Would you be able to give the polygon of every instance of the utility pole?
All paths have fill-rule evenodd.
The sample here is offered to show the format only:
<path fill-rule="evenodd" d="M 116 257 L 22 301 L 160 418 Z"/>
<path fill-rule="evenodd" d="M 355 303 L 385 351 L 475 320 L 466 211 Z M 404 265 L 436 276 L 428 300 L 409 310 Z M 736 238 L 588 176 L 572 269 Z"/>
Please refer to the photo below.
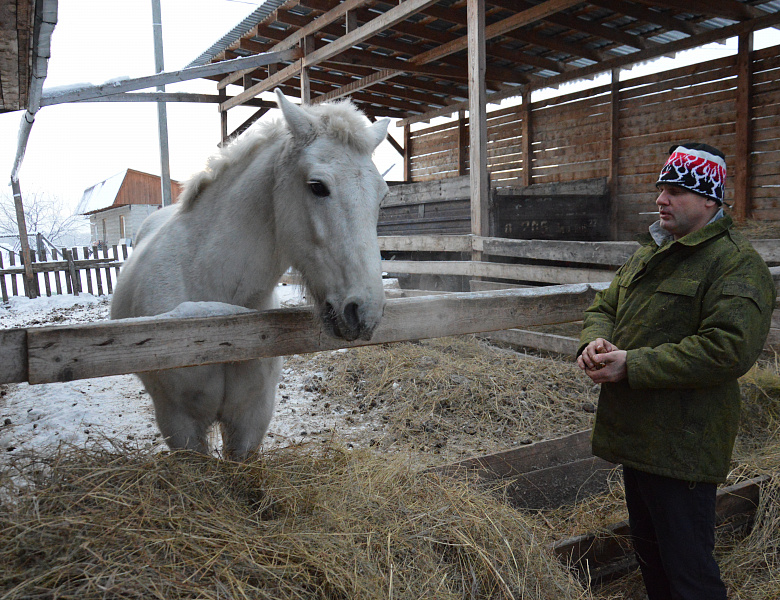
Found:
<path fill-rule="evenodd" d="M 157 102 L 158 114 L 158 129 L 160 146 L 162 202 L 164 207 L 172 204 L 171 184 L 170 175 L 167 118 L 167 107 L 165 102 Z M 164 61 L 161 14 L 160 0 L 152 0 L 155 64 L 155 69 L 157 73 L 164 71 Z M 165 91 L 165 85 L 157 86 L 157 91 Z"/>

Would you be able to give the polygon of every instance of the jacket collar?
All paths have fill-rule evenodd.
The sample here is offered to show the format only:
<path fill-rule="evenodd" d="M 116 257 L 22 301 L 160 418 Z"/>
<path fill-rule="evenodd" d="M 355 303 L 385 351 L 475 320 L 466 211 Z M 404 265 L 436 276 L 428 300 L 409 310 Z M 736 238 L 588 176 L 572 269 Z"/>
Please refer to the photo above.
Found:
<path fill-rule="evenodd" d="M 721 207 L 710 221 L 703 227 L 682 237 L 676 241 L 685 246 L 694 246 L 730 228 L 733 223 L 732 218 L 724 213 Z M 660 227 L 660 220 L 655 222 L 650 226 L 649 231 L 650 235 L 657 246 L 661 247 L 674 241 L 673 236 Z"/>

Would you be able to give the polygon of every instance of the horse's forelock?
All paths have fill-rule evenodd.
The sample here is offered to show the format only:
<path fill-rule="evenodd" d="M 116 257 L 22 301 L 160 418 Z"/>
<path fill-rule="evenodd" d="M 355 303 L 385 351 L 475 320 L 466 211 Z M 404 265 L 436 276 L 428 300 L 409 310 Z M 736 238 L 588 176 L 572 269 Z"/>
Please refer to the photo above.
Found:
<path fill-rule="evenodd" d="M 375 141 L 369 131 L 367 118 L 349 99 L 337 102 L 303 107 L 316 117 L 317 136 L 326 136 L 334 138 L 344 145 L 351 147 L 359 152 L 370 154 L 374 149 Z"/>
<path fill-rule="evenodd" d="M 184 211 L 190 209 L 202 191 L 212 183 L 229 165 L 244 161 L 259 149 L 287 134 L 287 128 L 282 118 L 256 124 L 209 158 L 204 169 L 185 182 L 179 201 Z M 325 136 L 334 138 L 340 143 L 350 147 L 361 153 L 372 153 L 375 142 L 369 131 L 366 117 L 349 99 L 337 102 L 301 107 L 314 117 L 315 137 Z"/>

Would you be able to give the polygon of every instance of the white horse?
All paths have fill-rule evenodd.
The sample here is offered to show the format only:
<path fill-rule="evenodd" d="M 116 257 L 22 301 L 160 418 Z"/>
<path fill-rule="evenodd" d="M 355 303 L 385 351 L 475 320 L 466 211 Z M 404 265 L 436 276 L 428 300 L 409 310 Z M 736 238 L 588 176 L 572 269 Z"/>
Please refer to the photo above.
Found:
<path fill-rule="evenodd" d="M 277 89 L 278 104 L 285 119 L 254 127 L 209 160 L 206 169 L 187 182 L 178 203 L 155 212 L 141 226 L 133 253 L 123 269 L 112 300 L 111 319 L 165 314 L 185 302 L 219 302 L 257 310 L 276 308 L 275 285 L 290 265 L 300 272 L 328 334 L 351 341 L 359 338 L 368 340 L 381 319 L 385 302 L 376 229 L 380 202 L 388 190 L 370 157 L 387 134 L 387 119 L 372 124 L 349 102 L 303 107 L 290 103 Z M 273 358 L 149 372 L 138 374 L 154 402 L 157 423 L 169 447 L 208 452 L 207 430 L 216 422 L 221 426 L 224 455 L 242 460 L 259 448 L 272 417 L 282 358 Z"/>

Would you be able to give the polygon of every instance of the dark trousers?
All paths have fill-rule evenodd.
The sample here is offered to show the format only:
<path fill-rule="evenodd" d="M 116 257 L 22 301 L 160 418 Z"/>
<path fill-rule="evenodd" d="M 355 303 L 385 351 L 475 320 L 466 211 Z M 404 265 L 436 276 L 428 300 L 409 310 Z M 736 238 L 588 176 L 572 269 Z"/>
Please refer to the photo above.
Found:
<path fill-rule="evenodd" d="M 715 512 L 716 484 L 695 483 L 647 473 L 623 466 L 625 493 L 633 546 L 638 559 L 649 600 L 726 600 L 726 589 L 713 555 L 715 539 Z"/>

